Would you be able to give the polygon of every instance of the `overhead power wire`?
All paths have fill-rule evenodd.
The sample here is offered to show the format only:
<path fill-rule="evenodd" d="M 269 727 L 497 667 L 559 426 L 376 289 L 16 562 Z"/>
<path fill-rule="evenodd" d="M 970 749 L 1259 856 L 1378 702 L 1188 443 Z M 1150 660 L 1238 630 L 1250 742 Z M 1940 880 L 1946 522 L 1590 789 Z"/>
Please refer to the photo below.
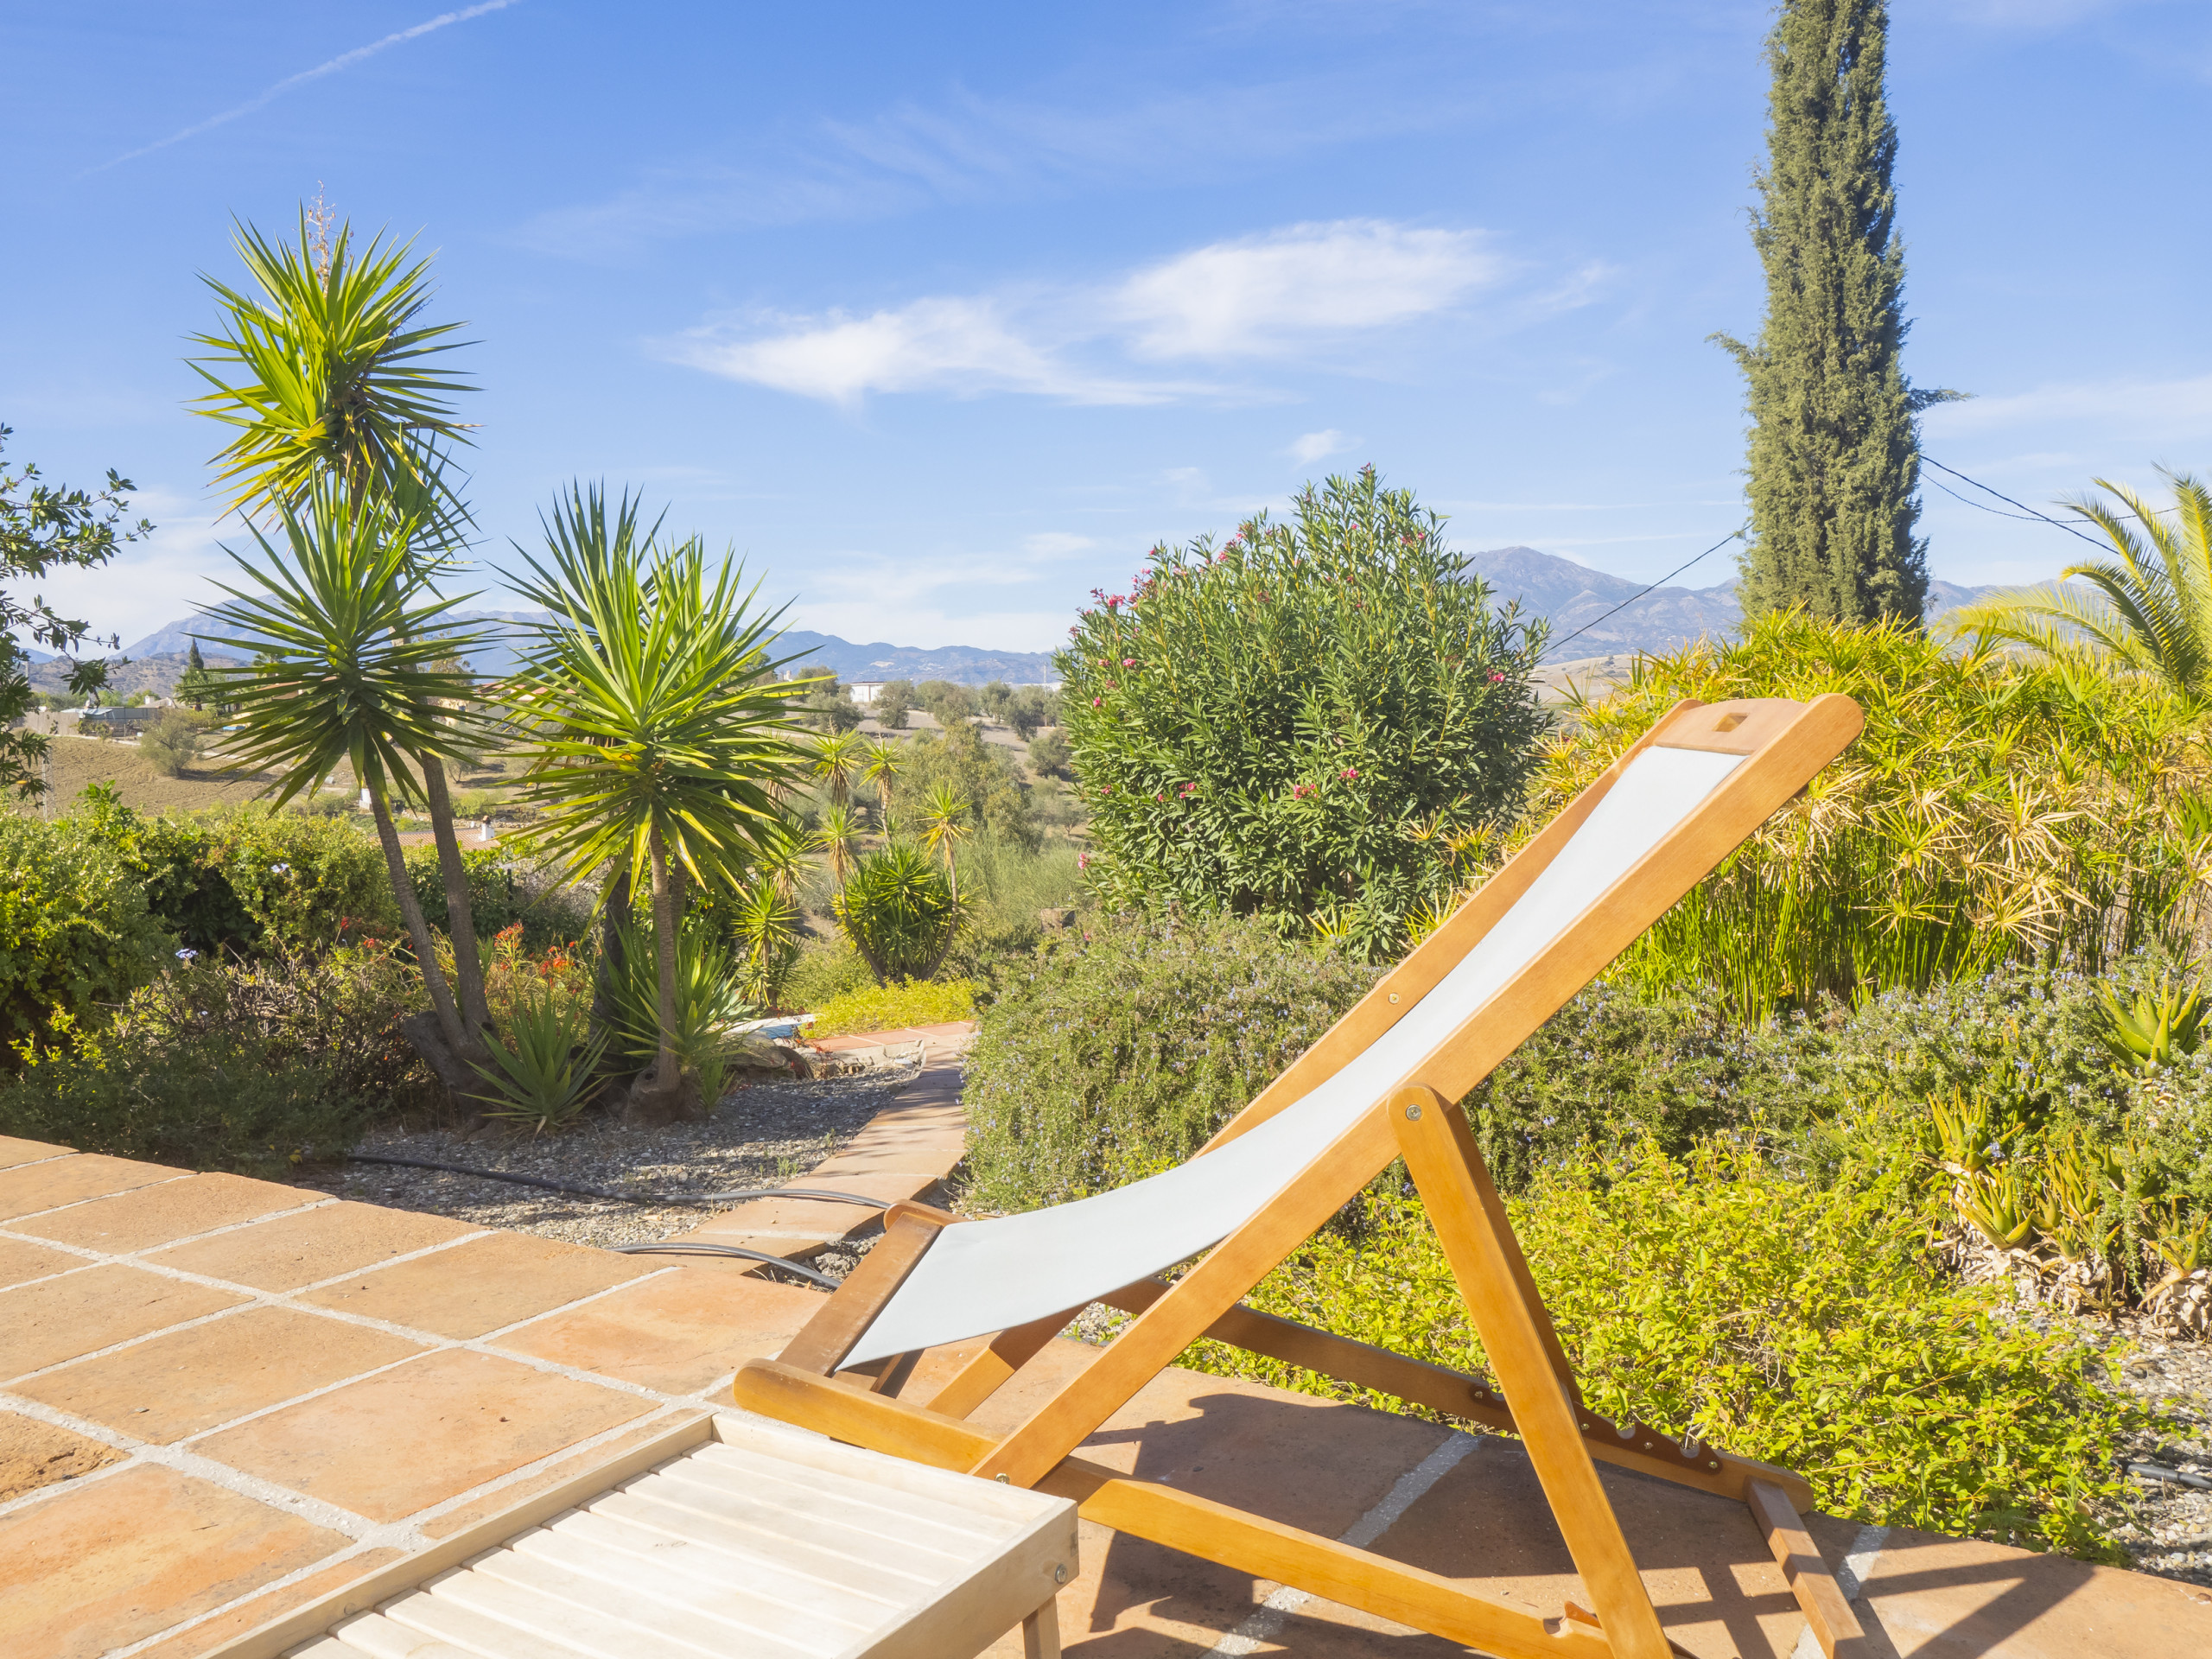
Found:
<path fill-rule="evenodd" d="M 1559 641 L 1554 642 L 1547 647 L 1546 657 L 1551 657 L 1562 646 L 1663 586 L 1732 541 L 1740 538 L 1750 526 L 1746 524 L 1630 597 L 1608 610 Z"/>
<path fill-rule="evenodd" d="M 2021 511 L 2033 518 L 2059 529 L 2106 551 L 2110 550 L 2107 544 L 2088 535 L 2072 524 L 2037 510 L 1936 461 L 1923 453 L 1920 458 L 1924 462 Z M 1946 487 L 1945 493 L 1953 494 L 1955 499 L 1965 499 Z M 1967 501 L 1967 505 L 1980 507 L 1981 504 Z M 1999 514 L 2009 518 L 2015 515 Z M 1984 511 L 1996 511 L 1984 507 Z"/>

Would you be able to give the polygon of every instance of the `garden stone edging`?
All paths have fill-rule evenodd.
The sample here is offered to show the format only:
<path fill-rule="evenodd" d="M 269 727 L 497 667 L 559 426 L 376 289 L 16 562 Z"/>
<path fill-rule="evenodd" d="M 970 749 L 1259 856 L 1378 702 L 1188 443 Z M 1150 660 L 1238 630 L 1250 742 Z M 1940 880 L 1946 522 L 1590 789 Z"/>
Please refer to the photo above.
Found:
<path fill-rule="evenodd" d="M 810 1046 L 842 1060 L 868 1060 L 920 1044 L 924 1065 L 916 1077 L 843 1147 L 789 1183 L 843 1191 L 890 1203 L 935 1195 L 965 1154 L 965 1117 L 959 1101 L 963 1064 L 977 1027 L 973 1020 L 820 1039 Z M 849 1239 L 881 1230 L 881 1212 L 830 1202 L 791 1198 L 761 1198 L 719 1212 L 698 1227 L 666 1242 L 734 1245 L 803 1262 Z M 691 1259 L 743 1273 L 766 1272 L 764 1264 L 702 1256 Z"/>

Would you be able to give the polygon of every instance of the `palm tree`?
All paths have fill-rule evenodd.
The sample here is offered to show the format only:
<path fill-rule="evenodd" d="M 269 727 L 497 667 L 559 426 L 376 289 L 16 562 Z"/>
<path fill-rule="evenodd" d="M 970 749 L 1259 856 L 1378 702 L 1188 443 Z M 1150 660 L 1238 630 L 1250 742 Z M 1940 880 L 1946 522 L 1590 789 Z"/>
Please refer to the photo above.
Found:
<path fill-rule="evenodd" d="M 868 743 L 860 775 L 861 781 L 873 784 L 877 787 L 884 821 L 882 826 L 887 835 L 890 828 L 893 783 L 902 763 L 899 747 L 895 742 L 876 738 Z"/>
<path fill-rule="evenodd" d="M 959 902 L 955 849 L 958 842 L 969 834 L 973 827 L 968 823 L 968 803 L 950 783 L 940 782 L 934 785 L 924 803 L 921 817 L 924 845 L 941 855 L 946 865 L 950 897 L 956 907 Z"/>
<path fill-rule="evenodd" d="M 228 332 L 191 337 L 211 354 L 192 365 L 215 389 L 194 401 L 198 410 L 238 430 L 215 457 L 217 484 L 232 492 L 225 511 L 303 501 L 317 478 L 335 474 L 349 488 L 401 499 L 411 489 L 459 505 L 429 461 L 441 444 L 468 440 L 448 399 L 468 383 L 424 360 L 466 343 L 445 338 L 464 324 L 416 324 L 431 296 L 427 258 L 408 265 L 412 244 L 387 247 L 380 233 L 356 255 L 348 226 L 320 251 L 303 208 L 297 246 L 271 241 L 251 225 L 237 225 L 234 245 L 261 292 L 253 296 L 207 276 L 227 318 Z M 216 372 L 227 365 L 237 372 L 231 379 Z"/>
<path fill-rule="evenodd" d="M 672 1103 L 682 1083 L 676 1038 L 677 878 L 738 892 L 751 863 L 788 837 L 770 786 L 801 774 L 807 759 L 786 708 L 804 686 L 774 679 L 774 615 L 758 615 L 728 559 L 713 569 L 697 537 L 671 547 L 617 534 L 636 518 L 626 496 L 612 525 L 601 494 L 572 490 L 549 527 L 547 563 L 524 552 L 532 576 L 514 585 L 524 599 L 552 613 L 510 686 L 510 708 L 526 734 L 522 799 L 542 811 L 520 837 L 526 849 L 552 857 L 575 880 L 614 862 L 637 884 L 650 881 L 658 971 L 660 1036 L 652 1090 Z"/>
<path fill-rule="evenodd" d="M 455 956 L 461 1007 L 445 979 L 398 841 L 390 803 L 423 798 L 427 775 L 476 737 L 469 683 L 442 665 L 480 638 L 454 629 L 446 613 L 461 600 L 435 598 L 429 587 L 431 567 L 414 555 L 411 522 L 388 505 L 321 477 L 302 500 L 277 505 L 283 549 L 249 524 L 264 562 L 231 554 L 255 588 L 223 588 L 232 599 L 208 613 L 246 635 L 256 654 L 252 664 L 206 671 L 219 700 L 231 703 L 240 730 L 231 759 L 237 771 L 276 770 L 275 806 L 311 789 L 344 760 L 368 793 L 386 864 L 444 1039 L 461 1060 L 487 1058 L 481 1033 L 490 1020 L 473 953 Z"/>
<path fill-rule="evenodd" d="M 810 838 L 811 847 L 826 856 L 837 887 L 842 890 L 858 856 L 864 832 L 857 817 L 849 806 L 838 804 L 823 810 L 818 827 Z"/>
<path fill-rule="evenodd" d="M 2212 700 L 2212 488 L 2191 474 L 2167 473 L 2176 495 L 2175 507 L 2162 511 L 2123 485 L 2095 480 L 2120 506 L 2088 497 L 2063 505 L 2101 530 L 2118 556 L 2079 561 L 2062 572 L 2062 580 L 2082 578 L 2097 593 L 2094 598 L 2057 587 L 2006 594 L 1955 611 L 1944 620 L 1954 631 L 2025 643 L 2056 657 L 2090 651 L 2164 683 L 2191 704 Z"/>
<path fill-rule="evenodd" d="M 833 804 L 842 808 L 847 802 L 850 781 L 860 772 L 863 760 L 863 741 L 856 732 L 826 734 L 817 740 L 813 774 L 829 783 Z"/>
<path fill-rule="evenodd" d="M 352 502 L 357 524 L 406 528 L 403 545 L 426 582 L 441 574 L 461 541 L 468 512 L 449 480 L 440 445 L 468 441 L 448 399 L 470 386 L 457 375 L 425 361 L 462 343 L 447 339 L 464 325 L 419 323 L 431 295 L 427 259 L 408 264 L 410 246 L 385 247 L 379 235 L 356 255 L 348 226 L 326 239 L 327 219 L 302 207 L 297 245 L 270 240 L 248 224 L 238 226 L 235 245 L 260 292 L 252 295 L 205 277 L 219 301 L 228 330 L 193 338 L 212 353 L 193 366 L 215 389 L 194 401 L 197 410 L 237 430 L 213 458 L 217 483 L 232 493 L 225 511 L 321 513 L 314 500 L 333 486 Z M 411 754 L 438 853 L 463 1016 L 472 1033 L 489 1022 L 467 882 L 441 757 L 453 751 L 440 745 Z M 480 735 L 482 725 L 463 718 L 455 728 Z M 461 681 L 460 702 L 474 692 Z"/>

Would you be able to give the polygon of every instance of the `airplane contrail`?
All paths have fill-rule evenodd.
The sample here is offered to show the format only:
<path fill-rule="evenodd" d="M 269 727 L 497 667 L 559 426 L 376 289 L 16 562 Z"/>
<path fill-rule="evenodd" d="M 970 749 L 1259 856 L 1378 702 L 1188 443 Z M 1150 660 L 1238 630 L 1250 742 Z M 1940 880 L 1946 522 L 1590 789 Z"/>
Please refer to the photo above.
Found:
<path fill-rule="evenodd" d="M 245 103 L 92 168 L 79 177 L 99 172 L 196 136 L 260 110 L 292 88 L 338 72 L 395 46 L 442 29 L 519 3 L 521 0 L 483 0 L 479 3 L 445 13 L 342 54 L 318 66 L 281 79 Z"/>

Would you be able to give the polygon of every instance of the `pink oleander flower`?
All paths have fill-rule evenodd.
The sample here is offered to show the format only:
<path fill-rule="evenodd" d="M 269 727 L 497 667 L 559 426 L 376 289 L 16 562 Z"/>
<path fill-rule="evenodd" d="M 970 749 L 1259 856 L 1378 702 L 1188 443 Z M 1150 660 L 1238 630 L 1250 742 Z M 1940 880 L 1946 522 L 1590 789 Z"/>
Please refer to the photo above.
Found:
<path fill-rule="evenodd" d="M 1345 780 L 1356 780 L 1359 776 L 1358 771 L 1355 768 L 1346 768 L 1341 774 L 1342 779 Z"/>

